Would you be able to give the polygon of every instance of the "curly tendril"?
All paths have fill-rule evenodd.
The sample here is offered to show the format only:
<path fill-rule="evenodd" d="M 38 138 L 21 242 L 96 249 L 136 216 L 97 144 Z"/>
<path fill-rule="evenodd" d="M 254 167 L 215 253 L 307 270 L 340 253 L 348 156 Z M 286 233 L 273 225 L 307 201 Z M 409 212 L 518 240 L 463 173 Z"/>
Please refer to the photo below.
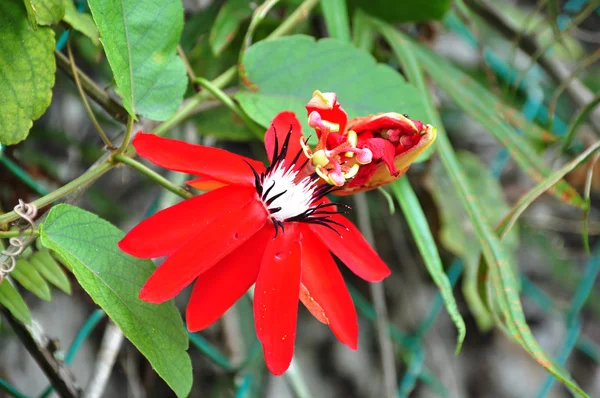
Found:
<path fill-rule="evenodd" d="M 19 204 L 14 207 L 14 211 L 24 220 L 29 224 L 19 230 L 19 237 L 14 237 L 9 239 L 9 247 L 1 252 L 3 256 L 0 256 L 0 284 L 4 281 L 5 277 L 13 271 L 16 265 L 16 261 L 18 257 L 24 250 L 34 237 L 33 236 L 26 239 L 24 239 L 24 233 L 27 228 L 31 226 L 31 230 L 35 229 L 35 225 L 33 220 L 36 216 L 38 211 L 37 207 L 31 203 L 29 204 L 19 199 Z"/>

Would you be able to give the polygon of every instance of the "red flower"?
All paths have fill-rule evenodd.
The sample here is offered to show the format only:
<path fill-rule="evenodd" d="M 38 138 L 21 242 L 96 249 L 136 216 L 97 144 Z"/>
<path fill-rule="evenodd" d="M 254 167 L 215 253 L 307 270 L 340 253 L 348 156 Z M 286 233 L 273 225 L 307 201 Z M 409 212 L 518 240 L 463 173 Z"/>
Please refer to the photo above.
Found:
<path fill-rule="evenodd" d="M 402 176 L 421 153 L 435 141 L 436 132 L 434 127 L 417 120 L 412 120 L 406 115 L 391 112 L 372 116 L 356 118 L 348 121 L 347 114 L 339 104 L 335 93 L 322 93 L 316 90 L 306 107 L 310 126 L 316 129 L 319 141 L 314 151 L 305 146 L 305 153 L 320 176 L 326 181 L 341 188 L 334 193 L 338 195 L 346 195 L 357 192 L 369 190 L 391 182 Z"/>
<path fill-rule="evenodd" d="M 272 164 L 265 168 L 262 163 L 219 149 L 195 145 L 140 132 L 134 138 L 133 145 L 141 156 L 162 167 L 200 176 L 190 184 L 214 190 L 166 209 L 145 220 L 131 230 L 118 245 L 122 250 L 136 257 L 147 258 L 168 256 L 141 289 L 140 299 L 158 304 L 172 298 L 195 280 L 193 291 L 186 312 L 187 326 L 190 331 L 198 331 L 211 325 L 255 283 L 254 310 L 256 333 L 262 344 L 267 365 L 273 374 L 280 375 L 288 368 L 293 354 L 299 298 L 318 320 L 328 325 L 339 340 L 354 350 L 357 346 L 357 318 L 353 303 L 331 251 L 356 274 L 367 281 L 377 282 L 389 275 L 390 271 L 352 223 L 341 215 L 342 211 L 324 196 L 336 187 L 323 183 L 311 170 L 301 148 L 302 136 L 299 123 L 292 112 L 281 112 L 273 121 L 265 136 L 265 147 Z"/>

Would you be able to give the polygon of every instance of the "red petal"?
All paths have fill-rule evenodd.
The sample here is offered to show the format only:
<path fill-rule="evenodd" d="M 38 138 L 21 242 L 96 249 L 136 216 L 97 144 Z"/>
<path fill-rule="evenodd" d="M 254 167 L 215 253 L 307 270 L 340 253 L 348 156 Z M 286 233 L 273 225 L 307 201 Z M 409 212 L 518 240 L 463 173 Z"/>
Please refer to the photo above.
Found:
<path fill-rule="evenodd" d="M 184 244 L 191 238 L 226 211 L 232 208 L 241 208 L 257 195 L 254 188 L 235 186 L 230 186 L 201 195 L 197 196 L 165 209 L 146 219 L 132 229 L 119 243 L 119 247 L 125 252 L 139 258 L 154 258 L 171 254 Z"/>
<path fill-rule="evenodd" d="M 386 265 L 365 239 L 357 228 L 347 219 L 340 215 L 332 215 L 331 219 L 343 225 L 345 228 L 334 226 L 336 232 L 319 225 L 310 225 L 310 228 L 333 253 L 353 272 L 361 278 L 370 282 L 378 282 L 390 275 L 390 271 Z"/>
<path fill-rule="evenodd" d="M 145 301 L 155 303 L 160 303 L 170 299 L 176 295 L 197 277 L 210 268 L 249 239 L 262 228 L 267 219 L 267 213 L 262 203 L 256 200 L 237 210 L 229 210 L 226 214 L 215 220 L 165 260 L 150 277 L 140 291 L 140 298 Z"/>
<path fill-rule="evenodd" d="M 366 185 L 377 170 L 377 164 L 372 162 L 366 165 L 362 165 L 359 170 L 357 175 L 348 183 L 348 188 L 352 188 L 361 186 Z"/>
<path fill-rule="evenodd" d="M 340 104 L 337 100 L 337 95 L 334 93 L 320 93 L 327 98 L 327 101 L 320 100 L 314 101 L 315 98 L 313 93 L 313 98 L 305 107 L 307 111 L 307 115 L 309 115 L 316 110 L 324 121 L 335 123 L 340 125 L 339 132 L 344 134 L 348 120 L 347 114 Z"/>
<path fill-rule="evenodd" d="M 337 338 L 352 349 L 356 350 L 358 342 L 358 322 L 354 305 L 343 278 L 335 262 L 327 249 L 313 233 L 307 225 L 302 231 L 302 283 L 306 290 L 307 295 L 301 297 L 303 302 L 308 309 L 321 309 L 321 313 L 316 314 L 318 319 L 324 318 Z M 314 303 L 319 307 L 315 308 Z"/>
<path fill-rule="evenodd" d="M 302 131 L 301 126 L 294 113 L 289 111 L 285 111 L 280 113 L 273 119 L 269 128 L 266 132 L 264 140 L 265 148 L 269 161 L 273 160 L 273 154 L 275 146 L 275 136 L 277 136 L 278 148 L 278 153 L 279 153 L 284 142 L 291 127 L 292 131 L 288 145 L 288 148 L 286 158 L 291 162 L 301 149 L 300 140 L 302 136 Z"/>
<path fill-rule="evenodd" d="M 252 165 L 259 174 L 264 170 L 264 164 L 221 149 L 192 144 L 177 140 L 164 138 L 151 134 L 140 132 L 133 139 L 133 144 L 139 155 L 162 167 L 172 170 L 211 178 L 223 182 L 231 184 L 254 185 L 254 176 L 248 164 Z"/>
<path fill-rule="evenodd" d="M 390 174 L 395 176 L 399 173 L 396 167 L 394 162 L 395 152 L 396 149 L 393 143 L 389 142 L 391 141 L 384 140 L 385 144 L 384 145 L 384 151 L 382 159 L 387 166 Z"/>
<path fill-rule="evenodd" d="M 211 191 L 228 185 L 222 182 L 205 177 L 200 177 L 186 182 L 186 184 L 195 188 L 199 190 L 206 191 Z"/>
<path fill-rule="evenodd" d="M 401 129 L 403 133 L 419 132 L 419 126 L 422 130 L 423 124 L 419 121 L 414 121 L 398 113 L 392 112 L 372 116 L 353 118 L 348 124 L 348 129 L 351 129 L 359 133 L 365 130 L 397 129 Z"/>
<path fill-rule="evenodd" d="M 296 330 L 301 270 L 301 251 L 299 241 L 299 229 L 295 223 L 285 223 L 285 232 L 281 233 L 267 244 L 255 288 L 254 307 L 255 328 L 259 339 L 263 346 L 264 355 L 267 366 L 273 374 L 280 375 L 286 371 L 292 360 Z"/>
<path fill-rule="evenodd" d="M 272 226 L 267 225 L 263 228 L 237 249 L 207 271 L 199 276 L 196 281 L 186 311 L 187 329 L 193 332 L 203 329 L 211 325 L 245 293 L 256 281 L 262 259 L 267 243 L 272 237 L 274 232 Z"/>

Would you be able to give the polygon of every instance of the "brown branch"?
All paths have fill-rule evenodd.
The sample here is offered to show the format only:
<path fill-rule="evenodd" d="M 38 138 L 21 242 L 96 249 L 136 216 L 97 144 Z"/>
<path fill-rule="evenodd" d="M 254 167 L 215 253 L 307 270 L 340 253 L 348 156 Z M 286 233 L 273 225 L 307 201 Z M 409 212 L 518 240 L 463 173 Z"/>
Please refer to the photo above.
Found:
<path fill-rule="evenodd" d="M 526 33 L 520 34 L 519 30 L 510 20 L 487 1 L 485 0 L 472 0 L 468 2 L 469 7 L 478 15 L 490 24 L 509 40 L 514 40 L 519 39 L 517 43 L 520 49 L 531 56 L 539 53 L 540 47 L 536 39 L 531 35 Z M 569 69 L 565 64 L 546 52 L 539 57 L 538 63 L 555 82 L 559 84 L 569 78 L 571 73 Z M 583 107 L 593 100 L 594 94 L 579 79 L 573 78 L 566 87 L 566 91 L 572 99 L 579 107 Z M 590 114 L 590 120 L 596 131 L 600 131 L 600 108 L 598 108 Z"/>
<path fill-rule="evenodd" d="M 95 82 L 78 68 L 77 69 L 77 73 L 83 89 L 89 97 L 106 111 L 110 115 L 117 120 L 125 124 L 128 119 L 128 113 L 118 102 L 113 99 L 103 90 L 98 87 Z M 59 51 L 55 51 L 55 55 L 58 68 L 62 70 L 71 80 L 75 81 L 74 75 L 69 61 L 67 57 Z"/>
<path fill-rule="evenodd" d="M 13 317 L 13 315 L 4 307 L 0 305 L 0 310 L 18 337 L 45 374 L 58 394 L 64 398 L 76 398 L 81 395 L 81 391 L 76 385 L 75 378 L 63 362 L 58 360 L 54 354 L 54 350 L 51 350 L 48 343 L 50 341 L 46 336 L 42 336 L 43 344 L 40 344 L 23 324 Z"/>

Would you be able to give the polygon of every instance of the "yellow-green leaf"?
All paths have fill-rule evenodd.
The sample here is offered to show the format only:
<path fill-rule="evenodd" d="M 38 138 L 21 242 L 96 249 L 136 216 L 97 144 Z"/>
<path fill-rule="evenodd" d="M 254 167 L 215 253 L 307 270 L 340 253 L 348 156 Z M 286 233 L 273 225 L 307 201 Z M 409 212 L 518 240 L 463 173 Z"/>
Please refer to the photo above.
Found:
<path fill-rule="evenodd" d="M 56 67 L 54 56 L 55 39 L 52 29 L 40 26 L 35 31 L 28 22 L 25 8 L 21 0 L 1 0 L 0 6 L 0 143 L 7 145 L 15 144 L 25 139 L 32 125 L 32 121 L 38 119 L 45 111 L 50 103 L 52 95 L 51 90 L 54 84 Z"/>
<path fill-rule="evenodd" d="M 29 260 L 29 261 L 46 280 L 64 292 L 70 295 L 72 291 L 70 282 L 67 276 L 48 250 L 44 249 L 34 254 Z"/>
<path fill-rule="evenodd" d="M 5 278 L 0 284 L 0 304 L 10 311 L 15 318 L 24 324 L 29 325 L 31 324 L 31 317 L 29 309 L 27 305 L 15 287 L 14 287 L 9 278 Z"/>
<path fill-rule="evenodd" d="M 78 12 L 75 7 L 72 0 L 63 0 L 65 5 L 65 11 L 63 21 L 70 25 L 74 29 L 91 39 L 94 44 L 99 44 L 99 32 L 90 14 L 85 12 Z"/>
<path fill-rule="evenodd" d="M 33 265 L 28 261 L 24 259 L 19 259 L 14 270 L 10 274 L 20 285 L 41 299 L 47 301 L 51 301 L 51 295 L 50 288 L 44 279 Z"/>

